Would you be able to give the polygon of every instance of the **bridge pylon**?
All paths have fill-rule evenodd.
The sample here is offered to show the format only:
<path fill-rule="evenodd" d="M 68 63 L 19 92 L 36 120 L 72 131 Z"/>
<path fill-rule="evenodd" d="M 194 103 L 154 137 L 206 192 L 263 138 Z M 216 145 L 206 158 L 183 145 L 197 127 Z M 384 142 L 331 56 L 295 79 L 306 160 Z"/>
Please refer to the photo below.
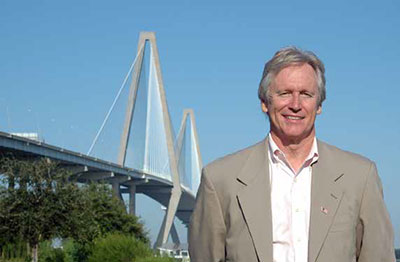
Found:
<path fill-rule="evenodd" d="M 180 181 L 182 185 L 188 188 L 196 195 L 200 182 L 202 166 L 202 161 L 197 131 L 195 118 L 193 109 L 184 109 L 183 115 L 180 126 L 178 135 L 176 141 L 175 149 L 179 172 L 180 174 Z M 186 154 L 186 149 L 190 150 L 190 154 Z M 189 159 L 187 158 L 189 155 Z"/>
<path fill-rule="evenodd" d="M 137 58 L 132 73 L 132 80 L 130 85 L 128 101 L 126 110 L 124 126 L 122 132 L 118 160 L 118 164 L 125 166 L 126 158 L 135 106 L 137 98 L 144 65 L 145 46 L 149 44 L 150 54 L 150 65 L 148 85 L 149 86 L 147 108 L 145 141 L 142 167 L 136 169 L 141 169 L 151 174 L 162 174 L 162 170 L 167 170 L 168 175 L 163 177 L 171 180 L 172 184 L 170 191 L 170 195 L 164 219 L 161 228 L 160 233 L 155 245 L 157 247 L 167 242 L 182 193 L 180 183 L 180 179 L 174 147 L 174 136 L 172 124 L 168 108 L 161 71 L 159 56 L 156 41 L 156 37 L 154 32 L 141 32 L 139 37 Z M 129 190 L 130 208 L 130 213 L 134 214 L 135 206 L 135 201 L 136 185 L 132 184 Z M 161 162 L 153 157 L 155 151 L 159 154 L 164 154 L 163 157 L 167 159 Z M 159 130 L 157 134 L 153 135 L 155 126 L 159 126 Z"/>

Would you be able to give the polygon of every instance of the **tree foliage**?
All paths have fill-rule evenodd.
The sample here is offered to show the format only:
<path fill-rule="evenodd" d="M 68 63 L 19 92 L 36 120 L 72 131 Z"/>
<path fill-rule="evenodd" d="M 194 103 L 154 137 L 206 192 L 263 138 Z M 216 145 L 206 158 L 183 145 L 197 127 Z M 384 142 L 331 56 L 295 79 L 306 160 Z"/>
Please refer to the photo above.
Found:
<path fill-rule="evenodd" d="M 40 241 L 48 240 L 67 230 L 64 226 L 73 224 L 77 221 L 74 217 L 70 216 L 70 211 L 75 209 L 79 204 L 81 194 L 79 189 L 75 183 L 68 183 L 68 173 L 65 169 L 61 168 L 55 163 L 43 158 L 35 160 L 20 160 L 9 157 L 1 159 L 2 186 L 0 190 L 0 233 L 3 242 L 6 241 L 11 242 L 18 238 L 22 239 L 28 243 L 32 248 L 32 253 L 33 261 L 37 261 L 37 247 Z"/>
<path fill-rule="evenodd" d="M 93 183 L 89 185 L 82 191 L 84 195 L 81 202 L 86 201 L 81 205 L 86 207 L 84 210 L 79 210 L 81 217 L 81 226 L 82 230 L 77 231 L 71 230 L 68 236 L 73 238 L 81 242 L 90 242 L 99 237 L 110 233 L 117 232 L 134 236 L 144 242 L 148 242 L 147 233 L 143 230 L 143 225 L 139 222 L 137 217 L 127 214 L 124 204 L 112 194 L 111 190 L 107 185 Z M 78 235 L 73 234 L 78 232 Z"/>
<path fill-rule="evenodd" d="M 106 185 L 93 183 L 85 187 L 84 194 L 85 195 L 82 199 L 82 206 L 85 206 L 85 210 L 81 211 L 80 230 L 71 230 L 69 234 L 65 234 L 64 237 L 70 237 L 75 240 L 74 251 L 72 255 L 75 261 L 85 262 L 92 252 L 95 239 L 101 238 L 111 233 L 119 233 L 134 237 L 144 243 L 148 244 L 149 240 L 147 236 L 147 232 L 144 231 L 143 225 L 139 222 L 137 217 L 127 214 L 124 204 L 112 194 L 112 190 Z"/>

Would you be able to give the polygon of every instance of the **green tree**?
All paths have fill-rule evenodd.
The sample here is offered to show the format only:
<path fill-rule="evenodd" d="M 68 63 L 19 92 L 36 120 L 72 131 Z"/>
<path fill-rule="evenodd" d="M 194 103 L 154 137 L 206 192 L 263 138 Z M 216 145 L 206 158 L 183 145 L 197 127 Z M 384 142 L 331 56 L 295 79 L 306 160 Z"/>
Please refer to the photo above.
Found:
<path fill-rule="evenodd" d="M 79 209 L 80 201 L 82 195 L 81 191 L 75 183 L 68 183 L 69 173 L 54 162 L 47 160 L 49 159 L 20 160 L 10 157 L 5 157 L 0 160 L 0 173 L 3 173 L 0 194 L 0 233 L 2 242 L 14 242 L 18 237 L 30 244 L 31 249 L 32 261 L 37 262 L 38 258 L 38 244 L 44 240 L 49 240 L 67 231 L 66 226 L 77 228 L 74 224 L 79 224 L 77 218 L 69 214 L 71 210 Z"/>
<path fill-rule="evenodd" d="M 119 232 L 124 234 L 131 235 L 144 242 L 148 242 L 147 233 L 143 230 L 143 225 L 139 222 L 137 217 L 127 214 L 126 208 L 122 202 L 114 196 L 111 189 L 107 185 L 101 184 L 90 184 L 85 192 L 89 201 L 87 210 L 91 213 L 86 217 L 92 216 L 90 220 L 97 228 L 96 235 L 91 240 L 100 236 L 115 232 Z"/>
<path fill-rule="evenodd" d="M 81 201 L 82 206 L 85 206 L 84 210 L 76 210 L 72 212 L 77 212 L 80 214 L 71 214 L 74 216 L 80 216 L 80 230 L 71 230 L 64 235 L 66 237 L 68 236 L 74 239 L 76 243 L 75 246 L 74 258 L 76 261 L 85 262 L 92 251 L 93 241 L 98 238 L 111 233 L 118 233 L 130 236 L 133 236 L 137 239 L 147 244 L 150 243 L 142 224 L 139 222 L 137 217 L 127 214 L 126 209 L 122 202 L 113 195 L 112 191 L 108 185 L 99 183 L 93 183 L 82 188 L 84 196 Z"/>

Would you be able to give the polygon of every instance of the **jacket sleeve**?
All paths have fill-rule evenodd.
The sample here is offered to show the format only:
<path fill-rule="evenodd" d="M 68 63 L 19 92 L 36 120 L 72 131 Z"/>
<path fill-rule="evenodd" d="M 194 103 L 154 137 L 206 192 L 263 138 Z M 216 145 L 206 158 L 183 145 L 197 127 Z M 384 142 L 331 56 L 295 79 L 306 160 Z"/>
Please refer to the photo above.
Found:
<path fill-rule="evenodd" d="M 381 182 L 377 172 L 376 166 L 372 162 L 366 182 L 361 202 L 359 226 L 357 232 L 357 248 L 358 262 L 394 262 L 396 261 L 394 253 L 393 230 L 388 212 L 384 202 Z"/>
<path fill-rule="evenodd" d="M 214 186 L 205 169 L 203 168 L 201 182 L 197 195 L 195 207 L 191 219 L 189 230 L 189 248 L 190 258 L 192 262 L 212 262 L 225 261 L 225 242 L 226 230 L 221 204 Z"/>

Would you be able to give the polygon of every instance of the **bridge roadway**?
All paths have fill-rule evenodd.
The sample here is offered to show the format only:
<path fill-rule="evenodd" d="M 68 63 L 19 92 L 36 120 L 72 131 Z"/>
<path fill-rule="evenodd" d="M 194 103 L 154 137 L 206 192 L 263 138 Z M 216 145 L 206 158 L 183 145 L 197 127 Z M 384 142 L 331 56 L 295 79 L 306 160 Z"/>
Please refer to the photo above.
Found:
<path fill-rule="evenodd" d="M 121 187 L 119 193 L 128 193 L 130 185 L 135 185 L 135 193 L 143 193 L 167 208 L 173 186 L 173 182 L 153 175 L 144 173 L 135 169 L 121 166 L 115 163 L 103 160 L 80 153 L 75 152 L 38 141 L 28 139 L 0 131 L 0 154 L 12 153 L 18 158 L 27 158 L 46 157 L 50 159 L 58 161 L 63 167 L 68 168 L 77 179 L 78 182 L 86 183 L 90 181 L 98 180 L 102 180 L 112 184 L 116 183 Z M 194 207 L 195 197 L 191 190 L 181 185 L 182 194 L 177 209 L 176 215 L 187 227 L 189 224 L 190 217 Z M 134 202 L 133 207 L 130 213 L 134 213 Z"/>

